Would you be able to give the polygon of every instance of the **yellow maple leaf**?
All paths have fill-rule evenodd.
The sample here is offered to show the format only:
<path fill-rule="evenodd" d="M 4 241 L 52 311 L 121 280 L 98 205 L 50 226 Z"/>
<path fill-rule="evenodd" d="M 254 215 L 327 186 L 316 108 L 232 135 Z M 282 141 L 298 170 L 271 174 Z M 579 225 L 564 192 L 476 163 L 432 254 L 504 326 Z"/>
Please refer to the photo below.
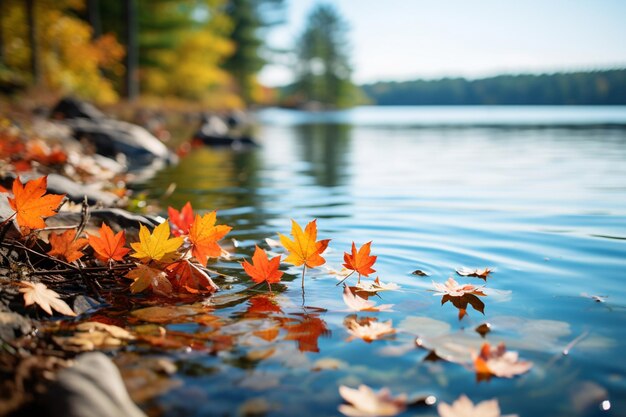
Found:
<path fill-rule="evenodd" d="M 279 234 L 281 244 L 289 251 L 289 255 L 283 261 L 297 266 L 304 265 L 310 268 L 314 268 L 325 263 L 325 259 L 319 255 L 328 244 L 328 239 L 316 243 L 317 231 L 316 220 L 309 222 L 304 231 L 298 223 L 292 220 L 292 232 L 293 240 L 284 235 Z"/>
<path fill-rule="evenodd" d="M 170 238 L 170 227 L 167 220 L 155 228 L 151 235 L 147 227 L 140 225 L 139 238 L 140 242 L 131 243 L 131 247 L 136 251 L 130 256 L 140 259 L 140 261 L 146 264 L 153 261 L 171 262 L 178 258 L 177 249 L 183 244 L 183 237 Z"/>

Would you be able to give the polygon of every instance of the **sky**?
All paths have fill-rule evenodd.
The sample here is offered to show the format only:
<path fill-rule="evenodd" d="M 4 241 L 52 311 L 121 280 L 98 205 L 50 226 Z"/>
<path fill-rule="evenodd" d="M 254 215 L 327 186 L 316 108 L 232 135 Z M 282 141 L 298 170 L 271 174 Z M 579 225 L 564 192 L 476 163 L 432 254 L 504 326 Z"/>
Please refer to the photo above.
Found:
<path fill-rule="evenodd" d="M 504 73 L 534 73 L 626 67 L 626 0 L 338 0 L 286 0 L 287 6 L 286 23 L 271 30 L 267 35 L 268 44 L 278 48 L 291 48 L 306 25 L 307 15 L 317 3 L 333 4 L 348 24 L 354 80 L 359 84 L 384 80 L 408 80 L 420 78 L 430 79 L 451 76 L 478 78 Z M 293 81 L 289 65 L 267 65 L 260 75 L 261 83 L 272 86 L 283 85 Z"/>

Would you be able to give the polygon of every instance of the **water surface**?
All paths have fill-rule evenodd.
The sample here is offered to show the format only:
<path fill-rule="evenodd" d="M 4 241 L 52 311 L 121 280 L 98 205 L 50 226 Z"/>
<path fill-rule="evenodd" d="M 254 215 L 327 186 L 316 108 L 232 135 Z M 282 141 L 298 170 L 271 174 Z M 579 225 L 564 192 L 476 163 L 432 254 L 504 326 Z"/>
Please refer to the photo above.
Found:
<path fill-rule="evenodd" d="M 336 113 L 305 113 L 275 110 L 258 113 L 260 149 L 241 152 L 203 148 L 194 151 L 177 166 L 166 170 L 145 187 L 156 198 L 173 182 L 177 191 L 159 203 L 179 208 L 189 200 L 198 211 L 218 209 L 218 222 L 233 226 L 231 248 L 236 258 L 251 257 L 255 243 L 269 249 L 263 239 L 289 233 L 291 218 L 302 224 L 318 218 L 319 238 L 333 238 L 326 257 L 328 266 L 340 270 L 343 256 L 353 241 L 360 245 L 369 241 L 378 260 L 374 268 L 381 281 L 399 283 L 401 291 L 383 293 L 379 302 L 394 304 L 393 312 L 359 313 L 357 317 L 391 321 L 400 331 L 394 338 L 367 343 L 349 339 L 344 323 L 349 315 L 335 277 L 323 268 L 307 272 L 305 308 L 302 304 L 299 269 L 285 265 L 285 284 L 276 286 L 276 295 L 268 300 L 263 287 L 245 290 L 252 285 L 236 262 L 221 261 L 210 267 L 234 278 L 216 278 L 223 290 L 212 314 L 221 324 L 212 327 L 189 319 L 165 327 L 197 338 L 185 348 L 178 346 L 163 352 L 178 363 L 177 386 L 143 405 L 168 416 L 235 415 L 247 406 L 278 416 L 338 416 L 338 385 L 388 387 L 395 393 L 431 394 L 448 403 L 465 393 L 475 402 L 497 397 L 503 413 L 525 416 L 567 416 L 626 415 L 626 287 L 626 108 L 483 108 L 368 108 Z M 502 341 L 535 364 L 530 372 L 516 378 L 477 382 L 475 372 L 459 364 L 429 360 L 429 351 L 414 347 L 415 334 L 427 334 L 435 329 L 460 344 L 477 349 L 484 340 L 494 345 Z M 452 303 L 441 304 L 441 297 L 433 296 L 431 281 L 444 282 L 450 275 L 462 283 L 485 284 L 477 278 L 455 276 L 456 267 L 494 267 L 487 281 L 484 315 L 470 307 L 462 320 Z M 337 360 L 338 369 L 311 371 L 323 357 Z M 482 323 L 491 322 L 493 331 L 483 339 L 473 329 Z M 419 407 L 408 410 L 405 415 L 436 415 L 436 409 Z M 428 273 L 428 278 L 411 274 L 416 268 Z M 218 340 L 217 334 L 230 336 L 228 341 Z"/>

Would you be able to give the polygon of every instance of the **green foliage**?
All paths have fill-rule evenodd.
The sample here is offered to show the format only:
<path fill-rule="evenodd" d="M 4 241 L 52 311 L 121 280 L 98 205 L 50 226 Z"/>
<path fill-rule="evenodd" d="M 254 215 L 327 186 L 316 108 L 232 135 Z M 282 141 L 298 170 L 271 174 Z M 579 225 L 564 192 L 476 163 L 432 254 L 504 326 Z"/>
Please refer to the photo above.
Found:
<path fill-rule="evenodd" d="M 347 107 L 354 104 L 357 91 L 351 80 L 351 74 L 352 70 L 349 61 L 349 56 L 346 24 L 331 5 L 319 5 L 309 14 L 307 26 L 298 41 L 296 48 L 297 59 L 296 80 L 294 86 L 295 100 L 304 103 L 316 102 L 325 107 Z"/>
<path fill-rule="evenodd" d="M 284 9 L 284 0 L 230 0 L 227 5 L 226 12 L 233 23 L 233 30 L 230 37 L 235 46 L 235 50 L 225 63 L 225 67 L 230 73 L 235 81 L 236 87 L 242 97 L 247 103 L 258 102 L 262 99 L 260 88 L 256 76 L 266 63 L 266 58 L 261 55 L 269 53 L 263 39 L 263 31 L 276 24 L 280 23 Z"/>
<path fill-rule="evenodd" d="M 376 104 L 383 105 L 476 105 L 480 104 L 497 105 L 593 105 L 604 104 L 609 105 L 626 104 L 626 69 L 616 70 L 530 75 L 504 75 L 476 80 L 469 80 L 461 78 L 446 78 L 438 80 L 421 80 L 402 82 L 381 82 L 362 86 L 363 90 Z"/>

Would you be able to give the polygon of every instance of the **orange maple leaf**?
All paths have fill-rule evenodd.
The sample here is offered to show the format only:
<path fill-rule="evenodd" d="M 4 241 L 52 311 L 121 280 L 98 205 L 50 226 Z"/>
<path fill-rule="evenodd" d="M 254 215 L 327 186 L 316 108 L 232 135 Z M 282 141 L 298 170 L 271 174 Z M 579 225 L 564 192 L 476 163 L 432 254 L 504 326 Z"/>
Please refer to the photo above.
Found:
<path fill-rule="evenodd" d="M 134 280 L 130 287 L 132 293 L 137 293 L 141 292 L 150 286 L 155 293 L 168 296 L 172 293 L 172 283 L 169 281 L 165 272 L 155 268 L 153 268 L 143 264 L 137 264 L 136 268 L 129 271 L 124 277 Z"/>
<path fill-rule="evenodd" d="M 187 235 L 189 233 L 189 229 L 192 224 L 194 220 L 194 215 L 192 207 L 190 202 L 188 202 L 181 208 L 180 212 L 172 207 L 168 207 L 169 219 L 172 225 L 172 234 L 175 236 Z"/>
<path fill-rule="evenodd" d="M 80 251 L 87 245 L 88 240 L 84 238 L 80 238 L 76 239 L 76 229 L 70 229 L 61 234 L 51 233 L 49 237 L 49 242 L 51 246 L 51 250 L 47 254 L 59 258 L 63 258 L 68 262 L 72 262 L 80 258 L 85 255 Z"/>
<path fill-rule="evenodd" d="M 359 274 L 359 283 L 361 275 L 368 277 L 372 273 L 377 272 L 371 266 L 376 262 L 377 256 L 370 256 L 370 247 L 372 242 L 371 241 L 364 244 L 357 252 L 354 241 L 352 245 L 351 255 L 344 251 L 344 262 L 343 266 L 348 269 L 355 271 Z"/>
<path fill-rule="evenodd" d="M 112 260 L 118 261 L 122 261 L 124 256 L 131 250 L 123 246 L 126 244 L 125 233 L 123 230 L 114 235 L 112 229 L 103 222 L 99 230 L 100 236 L 91 235 L 87 233 L 89 243 L 94 250 L 96 257 L 104 262 L 108 262 Z"/>
<path fill-rule="evenodd" d="M 205 272 L 196 265 L 188 260 L 185 259 L 166 266 L 166 270 L 171 280 L 175 280 L 178 284 L 179 287 L 190 293 L 214 293 L 219 289 L 206 272 Z"/>
<path fill-rule="evenodd" d="M 222 249 L 217 242 L 223 238 L 233 228 L 226 225 L 215 225 L 217 212 L 213 211 L 202 216 L 196 215 L 195 219 L 189 230 L 189 239 L 192 245 L 192 254 L 202 265 L 206 265 L 209 258 L 218 258 L 222 253 Z"/>
<path fill-rule="evenodd" d="M 269 260 L 266 252 L 262 249 L 255 245 L 255 251 L 252 260 L 252 264 L 245 260 L 241 263 L 246 273 L 251 277 L 254 282 L 259 283 L 266 282 L 271 293 L 271 283 L 275 283 L 279 282 L 284 272 L 278 270 L 280 263 L 280 255 Z"/>
<path fill-rule="evenodd" d="M 23 185 L 19 177 L 14 180 L 12 190 L 15 198 L 7 198 L 11 207 L 16 213 L 16 219 L 19 226 L 23 229 L 40 229 L 46 226 L 43 218 L 55 215 L 65 195 L 45 194 L 47 186 L 47 175 L 34 180 L 29 181 Z"/>
<path fill-rule="evenodd" d="M 320 255 L 327 247 L 330 239 L 322 240 L 316 243 L 317 231 L 316 220 L 309 222 L 304 231 L 298 223 L 292 220 L 292 229 L 291 233 L 294 238 L 293 240 L 284 235 L 279 234 L 281 244 L 291 253 L 283 260 L 296 266 L 303 265 L 310 268 L 314 268 L 325 263 L 325 259 Z"/>

